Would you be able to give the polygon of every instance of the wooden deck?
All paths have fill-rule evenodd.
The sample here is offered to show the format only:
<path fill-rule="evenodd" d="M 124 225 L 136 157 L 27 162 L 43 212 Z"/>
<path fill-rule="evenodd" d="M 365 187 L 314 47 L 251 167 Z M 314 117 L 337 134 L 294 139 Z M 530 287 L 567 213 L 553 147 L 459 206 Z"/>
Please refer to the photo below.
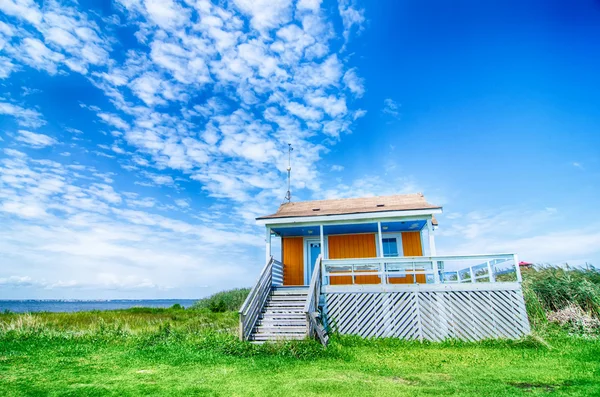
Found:
<path fill-rule="evenodd" d="M 318 337 L 323 344 L 328 343 L 326 330 L 365 337 L 392 337 L 416 340 L 442 341 L 449 338 L 471 341 L 493 338 L 518 338 L 530 332 L 521 286 L 521 277 L 516 256 L 511 254 L 465 256 L 337 259 L 323 259 L 319 255 L 309 286 L 297 288 L 281 287 L 284 278 L 282 264 L 270 258 L 240 311 L 240 339 L 259 342 L 310 337 Z M 498 267 L 514 267 L 514 282 L 497 281 Z M 344 285 L 330 282 L 335 277 L 346 277 L 349 281 Z M 394 283 L 397 278 L 412 280 L 410 284 Z M 363 284 L 363 276 L 369 276 L 373 284 Z M 448 271 L 450 262 L 455 262 L 456 271 Z"/>

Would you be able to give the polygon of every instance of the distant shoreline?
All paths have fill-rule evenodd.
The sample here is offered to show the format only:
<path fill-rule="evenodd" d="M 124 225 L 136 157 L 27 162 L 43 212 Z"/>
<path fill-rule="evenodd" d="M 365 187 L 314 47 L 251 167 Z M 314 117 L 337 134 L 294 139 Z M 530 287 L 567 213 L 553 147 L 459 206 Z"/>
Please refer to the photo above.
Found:
<path fill-rule="evenodd" d="M 10 300 L 0 300 L 0 312 L 12 312 L 16 313 L 35 312 L 74 312 L 100 310 L 122 310 L 137 307 L 160 308 L 167 308 L 177 304 L 187 308 L 193 305 L 199 299 L 123 299 L 101 300 L 84 300 L 66 299 L 62 300 L 48 299 L 31 299 L 19 300 L 14 299 Z"/>

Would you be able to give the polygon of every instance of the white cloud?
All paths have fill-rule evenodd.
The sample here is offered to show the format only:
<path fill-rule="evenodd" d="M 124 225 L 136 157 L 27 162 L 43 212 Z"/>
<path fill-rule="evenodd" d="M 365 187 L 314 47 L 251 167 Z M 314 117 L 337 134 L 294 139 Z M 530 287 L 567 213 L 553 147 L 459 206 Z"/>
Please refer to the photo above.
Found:
<path fill-rule="evenodd" d="M 184 208 L 189 208 L 190 206 L 189 202 L 183 199 L 178 199 L 174 201 L 177 206 L 186 209 Z"/>
<path fill-rule="evenodd" d="M 5 0 L 0 3 L 0 9 L 8 15 L 17 17 L 22 18 L 34 25 L 39 25 L 42 19 L 42 15 L 36 3 L 32 0 Z"/>
<path fill-rule="evenodd" d="M 30 159 L 23 153 L 7 148 L 4 153 L 11 157 L 0 160 L 0 216 L 3 226 L 0 230 L 0 251 L 5 253 L 0 260 L 0 286 L 31 287 L 10 292 L 16 297 L 32 297 L 32 289 L 36 289 L 36 296 L 57 296 L 41 291 L 70 288 L 81 289 L 80 293 L 72 290 L 69 296 L 86 298 L 123 296 L 128 290 L 134 290 L 135 296 L 154 296 L 176 285 L 179 296 L 196 297 L 203 293 L 197 290 L 200 278 L 214 290 L 226 285 L 246 285 L 247 279 L 257 269 L 242 266 L 226 257 L 222 258 L 222 247 L 231 245 L 229 241 L 236 240 L 236 247 L 228 247 L 229 252 L 239 255 L 249 249 L 259 250 L 263 243 L 260 237 L 239 227 L 231 231 L 210 220 L 195 224 L 144 211 L 121 209 L 122 196 L 140 202 L 151 203 L 153 199 L 135 194 L 115 191 L 113 186 L 98 182 L 92 174 L 93 169 L 85 166 L 69 167 L 51 161 Z M 10 263 L 19 263 L 19 275 L 11 274 L 15 267 Z M 16 222 L 12 215 L 24 218 L 29 222 Z M 217 259 L 222 264 L 216 270 L 213 265 Z M 150 205 L 143 205 L 143 209 L 154 208 Z"/>
<path fill-rule="evenodd" d="M 297 8 L 300 10 L 304 10 L 305 9 L 313 11 L 318 11 L 320 8 L 322 0 L 299 0 L 297 4 Z"/>
<path fill-rule="evenodd" d="M 331 171 L 338 172 L 340 172 L 344 170 L 344 166 L 340 165 L 332 165 L 331 167 Z"/>
<path fill-rule="evenodd" d="M 129 124 L 124 121 L 123 119 L 118 116 L 112 114 L 104 113 L 103 114 L 102 112 L 97 114 L 104 122 L 118 129 L 123 130 L 128 130 L 129 128 Z"/>
<path fill-rule="evenodd" d="M 175 29 L 183 25 L 188 21 L 189 15 L 189 9 L 181 7 L 180 5 L 171 0 L 145 0 L 144 5 L 151 20 L 160 27 L 167 30 Z"/>
<path fill-rule="evenodd" d="M 286 105 L 287 110 L 292 114 L 301 118 L 305 120 L 312 120 L 319 121 L 323 116 L 321 112 L 313 108 L 305 106 L 299 103 L 295 102 L 291 102 Z"/>
<path fill-rule="evenodd" d="M 47 135 L 32 132 L 24 130 L 18 130 L 18 135 L 15 139 L 20 142 L 24 143 L 35 148 L 43 148 L 43 147 L 55 145 L 57 142 L 55 139 Z"/>
<path fill-rule="evenodd" d="M 362 197 L 383 196 L 399 194 L 406 194 L 418 192 L 423 190 L 410 178 L 392 177 L 377 175 L 366 175 L 363 177 L 352 180 L 350 184 L 345 183 L 329 184 L 330 188 L 324 189 L 315 196 L 316 199 L 324 199 L 343 198 Z"/>
<path fill-rule="evenodd" d="M 11 59 L 3 56 L 0 56 L 0 79 L 4 79 L 8 77 L 13 72 L 19 68 L 15 64 L 11 62 Z"/>
<path fill-rule="evenodd" d="M 358 97 L 362 97 L 365 91 L 363 79 L 359 77 L 357 73 L 355 68 L 349 70 L 344 74 L 343 81 L 347 88 Z"/>
<path fill-rule="evenodd" d="M 390 98 L 388 98 L 384 100 L 384 106 L 382 110 L 383 113 L 391 116 L 395 118 L 399 118 L 400 114 L 400 105 L 396 102 Z"/>
<path fill-rule="evenodd" d="M 364 13 L 364 9 L 357 8 L 357 7 L 352 0 L 338 0 L 338 8 L 342 21 L 344 27 L 343 36 L 347 43 L 349 41 L 350 35 L 353 28 L 355 27 L 358 34 L 364 29 L 363 25 L 365 21 Z"/>
<path fill-rule="evenodd" d="M 249 16 L 253 27 L 259 31 L 269 30 L 277 27 L 289 21 L 291 17 L 291 0 L 234 0 L 234 3 L 238 6 L 241 11 Z"/>
<path fill-rule="evenodd" d="M 22 107 L 12 104 L 5 102 L 0 102 L 0 114 L 10 115 L 16 118 L 19 125 L 26 127 L 31 127 L 36 128 L 42 126 L 47 122 L 42 118 L 42 114 L 35 110 L 30 109 L 26 109 Z"/>

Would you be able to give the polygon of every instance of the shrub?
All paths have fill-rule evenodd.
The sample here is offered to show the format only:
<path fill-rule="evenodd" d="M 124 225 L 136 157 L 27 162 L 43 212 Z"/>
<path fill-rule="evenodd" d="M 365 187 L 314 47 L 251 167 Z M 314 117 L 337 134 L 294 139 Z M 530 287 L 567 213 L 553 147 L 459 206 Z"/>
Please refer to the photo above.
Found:
<path fill-rule="evenodd" d="M 238 311 L 249 293 L 250 289 L 246 288 L 241 289 L 235 289 L 219 292 L 208 297 L 195 302 L 191 309 L 207 309 L 213 312 L 218 313 L 229 311 Z"/>

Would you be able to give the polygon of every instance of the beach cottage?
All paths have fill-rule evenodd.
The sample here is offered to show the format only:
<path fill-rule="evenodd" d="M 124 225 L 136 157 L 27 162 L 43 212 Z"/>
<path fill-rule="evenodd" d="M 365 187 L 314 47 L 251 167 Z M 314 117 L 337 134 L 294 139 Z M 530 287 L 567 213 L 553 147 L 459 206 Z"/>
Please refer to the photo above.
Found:
<path fill-rule="evenodd" d="M 437 254 L 435 242 L 436 215 L 442 213 L 442 207 L 428 203 L 424 196 L 419 193 L 390 196 L 282 203 L 276 213 L 257 218 L 257 222 L 265 227 L 266 249 L 266 264 L 240 311 L 240 339 L 260 342 L 272 340 L 317 337 L 324 343 L 328 342 L 327 330 L 366 337 L 393 337 L 435 341 L 451 338 L 466 340 L 503 337 L 517 338 L 530 332 L 521 289 L 521 277 L 516 254 L 475 254 L 459 256 L 441 256 Z M 272 238 L 280 238 L 281 251 L 274 260 Z"/>

